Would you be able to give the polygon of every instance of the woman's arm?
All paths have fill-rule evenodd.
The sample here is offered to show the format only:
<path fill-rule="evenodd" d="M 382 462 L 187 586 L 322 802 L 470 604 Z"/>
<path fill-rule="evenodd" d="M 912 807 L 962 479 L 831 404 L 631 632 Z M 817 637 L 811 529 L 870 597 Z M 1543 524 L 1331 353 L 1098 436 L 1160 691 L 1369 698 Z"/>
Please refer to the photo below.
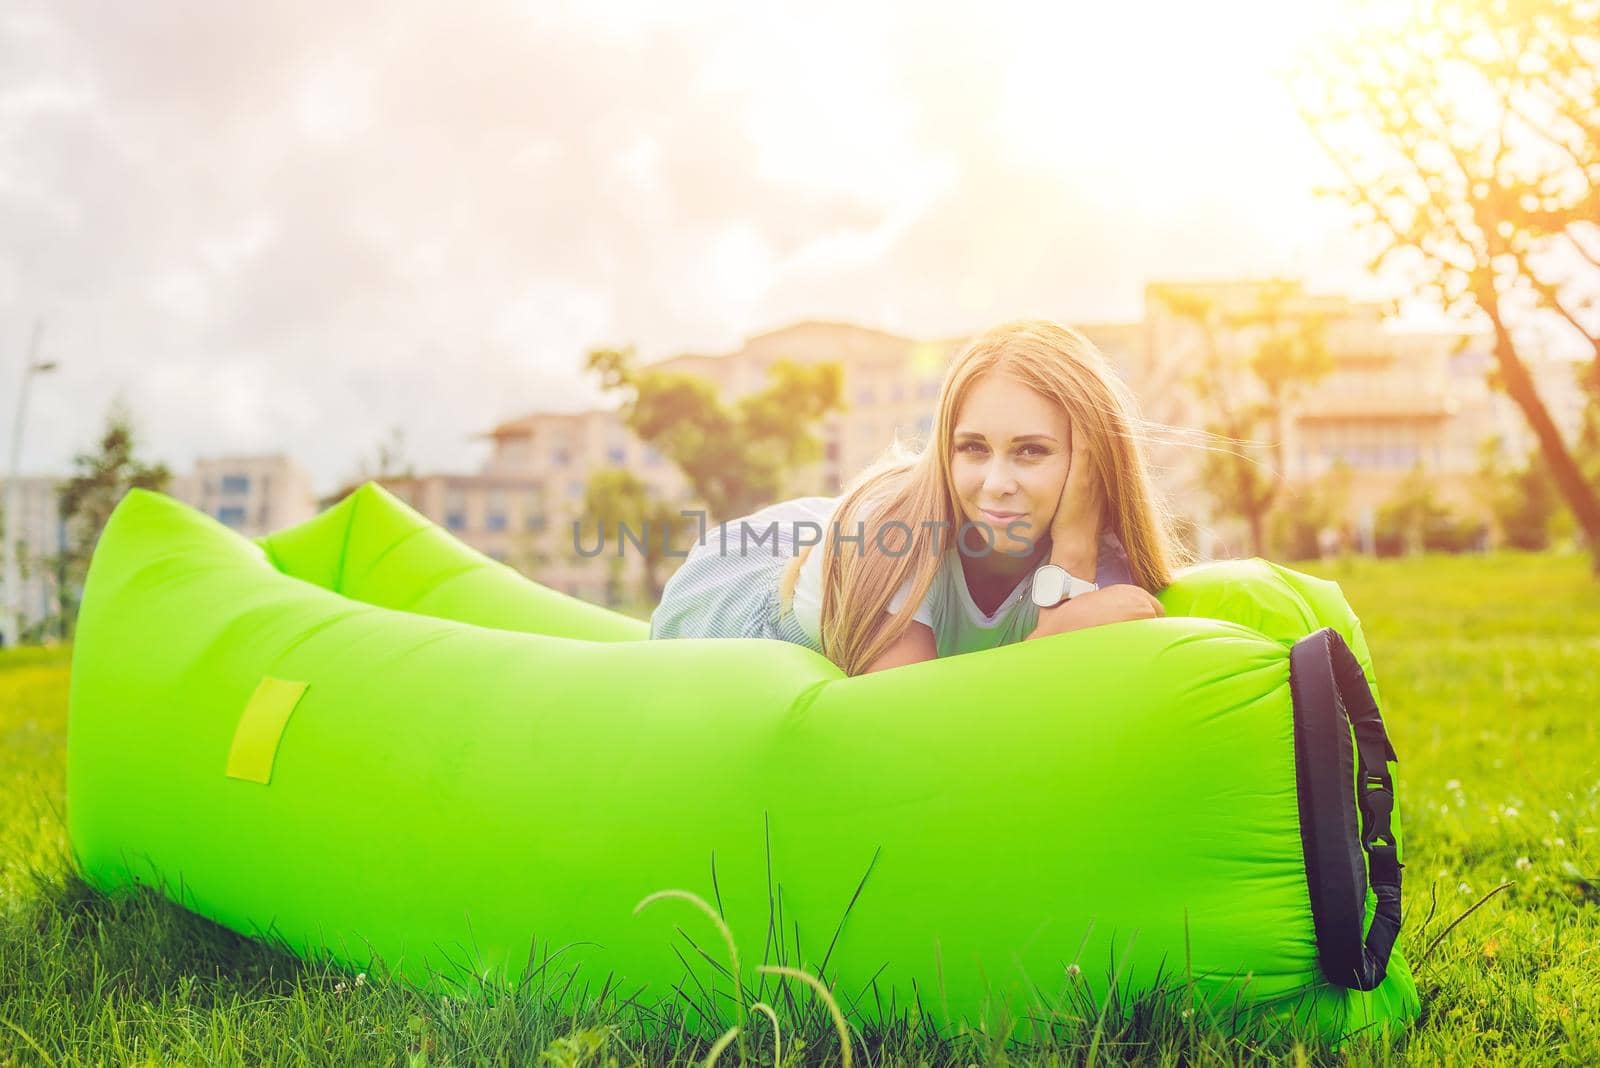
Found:
<path fill-rule="evenodd" d="M 1047 608 L 1039 609 L 1037 625 L 1025 640 L 1030 640 L 1054 634 L 1127 620 L 1155 618 L 1164 615 L 1164 608 L 1158 600 L 1141 587 L 1129 584 L 1114 584 Z"/>
<path fill-rule="evenodd" d="M 898 639 L 864 670 L 864 674 L 933 659 L 938 655 L 934 634 L 928 626 L 918 621 L 912 621 Z"/>

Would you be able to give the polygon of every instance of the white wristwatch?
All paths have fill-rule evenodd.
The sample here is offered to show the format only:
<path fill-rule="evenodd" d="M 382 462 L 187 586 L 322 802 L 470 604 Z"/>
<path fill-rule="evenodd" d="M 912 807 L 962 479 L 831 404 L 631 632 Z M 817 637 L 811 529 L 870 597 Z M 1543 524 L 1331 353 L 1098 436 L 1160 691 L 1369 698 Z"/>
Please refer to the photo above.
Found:
<path fill-rule="evenodd" d="M 1053 607 L 1062 602 L 1099 589 L 1096 583 L 1078 578 L 1059 565 L 1047 562 L 1034 572 L 1031 591 L 1031 597 L 1034 604 L 1041 608 Z"/>

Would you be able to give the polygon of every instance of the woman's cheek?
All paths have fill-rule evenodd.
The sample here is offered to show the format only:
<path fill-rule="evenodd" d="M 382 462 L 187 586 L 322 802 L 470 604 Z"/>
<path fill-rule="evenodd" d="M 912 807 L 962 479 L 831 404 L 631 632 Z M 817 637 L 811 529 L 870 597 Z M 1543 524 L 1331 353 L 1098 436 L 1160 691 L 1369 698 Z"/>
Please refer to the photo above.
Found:
<path fill-rule="evenodd" d="M 1065 488 L 1068 475 L 1067 465 L 1063 463 L 1053 464 L 1040 488 L 1040 498 L 1048 500 L 1051 507 L 1058 501 Z"/>

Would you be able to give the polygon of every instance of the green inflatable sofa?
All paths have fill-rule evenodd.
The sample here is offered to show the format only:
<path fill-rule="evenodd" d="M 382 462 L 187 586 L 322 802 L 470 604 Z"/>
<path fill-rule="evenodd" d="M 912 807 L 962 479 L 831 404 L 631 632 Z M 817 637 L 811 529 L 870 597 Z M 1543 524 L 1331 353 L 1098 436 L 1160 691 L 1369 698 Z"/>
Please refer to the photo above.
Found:
<path fill-rule="evenodd" d="M 712 988 L 731 1020 L 735 991 L 716 928 L 684 902 L 634 909 L 657 890 L 687 890 L 715 904 L 740 951 L 741 1004 L 778 980 L 755 967 L 776 962 L 820 976 L 858 1027 L 910 1010 L 941 1027 L 1020 1028 L 1066 1005 L 1179 989 L 1217 1020 L 1301 1027 L 1334 1043 L 1358 1031 L 1407 1026 L 1420 1006 L 1399 944 L 1401 840 L 1390 750 L 1362 629 L 1336 585 L 1256 559 L 1192 567 L 1161 595 L 1168 614 L 850 678 L 803 646 L 767 639 L 646 641 L 647 624 L 554 591 L 469 548 L 373 482 L 308 521 L 251 541 L 170 496 L 134 489 L 115 508 L 91 561 L 73 653 L 67 763 L 68 836 L 83 877 L 105 891 L 145 884 L 227 927 L 354 970 L 383 967 L 402 981 L 447 994 L 563 969 L 549 996 L 568 1003 L 610 984 L 644 1007 Z"/>

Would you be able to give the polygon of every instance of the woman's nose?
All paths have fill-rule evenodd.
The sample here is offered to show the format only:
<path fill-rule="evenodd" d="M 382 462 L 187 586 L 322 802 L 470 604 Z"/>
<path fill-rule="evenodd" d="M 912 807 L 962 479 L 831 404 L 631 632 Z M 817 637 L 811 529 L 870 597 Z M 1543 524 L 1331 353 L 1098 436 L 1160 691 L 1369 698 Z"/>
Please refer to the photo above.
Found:
<path fill-rule="evenodd" d="M 1017 485 L 1016 479 L 1008 464 L 1003 459 L 996 459 L 991 461 L 985 473 L 984 485 L 985 491 L 993 495 L 999 496 L 1015 492 Z"/>

